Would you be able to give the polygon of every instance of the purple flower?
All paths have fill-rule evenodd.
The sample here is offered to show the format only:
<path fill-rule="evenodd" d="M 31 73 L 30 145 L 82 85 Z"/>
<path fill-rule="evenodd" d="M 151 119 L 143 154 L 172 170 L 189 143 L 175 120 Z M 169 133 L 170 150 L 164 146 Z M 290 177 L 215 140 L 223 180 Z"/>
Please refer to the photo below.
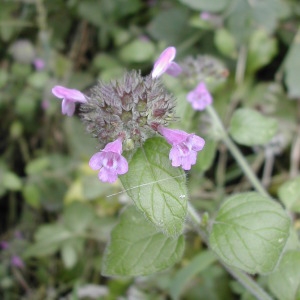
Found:
<path fill-rule="evenodd" d="M 212 14 L 208 12 L 203 12 L 200 14 L 200 18 L 203 20 L 210 20 L 212 16 Z"/>
<path fill-rule="evenodd" d="M 43 59 L 39 58 L 35 58 L 33 61 L 33 64 L 36 70 L 39 71 L 44 69 L 45 65 L 45 63 Z"/>
<path fill-rule="evenodd" d="M 13 257 L 12 255 L 11 261 L 11 265 L 18 268 L 24 268 L 24 263 L 20 257 L 16 255 L 14 255 Z"/>
<path fill-rule="evenodd" d="M 205 84 L 204 82 L 200 82 L 195 89 L 188 93 L 187 98 L 188 102 L 190 102 L 194 110 L 204 110 L 207 106 L 211 104 L 213 100 L 211 95 L 207 89 Z"/>
<path fill-rule="evenodd" d="M 121 155 L 122 151 L 122 142 L 120 138 L 119 138 L 113 142 L 107 144 L 104 149 L 100 152 L 95 153 L 91 158 L 89 162 L 89 166 L 94 170 L 100 169 L 98 176 L 101 181 L 105 182 L 114 183 L 117 179 L 118 175 L 125 174 L 128 170 L 128 164 L 125 158 Z"/>
<path fill-rule="evenodd" d="M 176 63 L 174 62 L 173 61 L 176 55 L 176 48 L 174 47 L 167 47 L 161 54 L 154 64 L 154 66 L 152 72 L 152 78 L 157 78 L 161 76 L 165 72 L 170 75 L 175 77 L 179 75 L 182 71 L 181 67 Z"/>
<path fill-rule="evenodd" d="M 169 159 L 172 160 L 172 166 L 177 167 L 181 166 L 185 170 L 190 170 L 192 165 L 196 163 L 197 151 L 203 150 L 205 143 L 204 139 L 194 134 L 189 134 L 183 131 L 174 129 L 169 129 L 159 125 L 158 130 L 166 139 L 168 143 L 172 145 L 171 150 L 169 154 Z"/>
<path fill-rule="evenodd" d="M 77 102 L 82 103 L 86 103 L 87 101 L 84 94 L 77 90 L 73 89 L 66 88 L 61 86 L 56 86 L 52 89 L 52 93 L 57 97 L 61 99 L 63 99 L 62 104 L 62 114 L 67 114 L 65 115 L 71 116 L 74 114 L 75 110 L 75 103 Z"/>
<path fill-rule="evenodd" d="M 5 250 L 7 250 L 9 247 L 9 243 L 5 241 L 1 241 L 0 244 L 0 249 Z"/>

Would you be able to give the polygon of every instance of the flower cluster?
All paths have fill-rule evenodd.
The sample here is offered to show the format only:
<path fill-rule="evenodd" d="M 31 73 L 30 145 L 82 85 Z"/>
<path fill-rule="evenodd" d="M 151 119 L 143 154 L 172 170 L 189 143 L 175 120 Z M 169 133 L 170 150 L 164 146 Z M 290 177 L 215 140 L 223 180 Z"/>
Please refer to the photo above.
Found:
<path fill-rule="evenodd" d="M 185 170 L 190 170 L 191 166 L 196 163 L 197 152 L 204 147 L 205 141 L 200 137 L 194 134 L 189 134 L 181 130 L 171 129 L 166 127 L 175 117 L 174 113 L 175 103 L 173 96 L 166 91 L 159 78 L 164 72 L 177 77 L 183 70 L 174 60 L 177 50 L 173 47 L 166 48 L 156 61 L 150 75 L 143 77 L 140 72 L 135 71 L 127 72 L 121 80 L 105 83 L 100 81 L 85 94 L 73 89 L 57 86 L 52 89 L 52 93 L 62 100 L 62 113 L 70 116 L 74 114 L 76 102 L 80 104 L 80 115 L 88 130 L 98 141 L 102 150 L 94 154 L 89 161 L 90 167 L 95 170 L 99 170 L 98 178 L 102 181 L 111 183 L 117 180 L 118 176 L 124 174 L 128 171 L 128 163 L 122 154 L 123 150 L 129 151 L 141 146 L 147 139 L 160 133 L 172 147 L 169 156 L 173 167 L 181 167 Z M 188 99 L 195 108 L 204 107 L 212 102 L 210 94 L 201 85 L 189 94 Z M 199 104 L 199 98 L 207 104 Z"/>
<path fill-rule="evenodd" d="M 198 55 L 197 57 L 193 57 L 189 56 L 181 62 L 181 66 L 182 70 L 180 78 L 181 82 L 185 87 L 189 89 L 194 88 L 198 84 L 202 82 L 210 82 L 217 85 L 225 81 L 225 80 L 229 74 L 228 70 L 225 67 L 223 63 L 219 60 L 213 57 L 206 55 Z"/>

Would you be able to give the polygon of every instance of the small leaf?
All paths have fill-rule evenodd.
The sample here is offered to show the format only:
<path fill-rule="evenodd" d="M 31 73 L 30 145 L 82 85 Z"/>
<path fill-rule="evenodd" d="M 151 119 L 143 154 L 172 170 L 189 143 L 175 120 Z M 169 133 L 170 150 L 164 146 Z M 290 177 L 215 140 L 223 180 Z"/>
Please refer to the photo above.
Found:
<path fill-rule="evenodd" d="M 206 0 L 180 0 L 180 2 L 188 6 L 193 9 L 201 11 L 219 12 L 223 10 L 224 10 L 231 1 L 232 0 L 220 0 L 216 1 Z"/>
<path fill-rule="evenodd" d="M 3 178 L 3 182 L 2 183 L 5 188 L 12 191 L 19 191 L 22 187 L 22 182 L 20 178 L 14 173 L 9 171 L 8 171 L 4 173 Z"/>
<path fill-rule="evenodd" d="M 188 265 L 187 265 L 179 271 L 171 282 L 170 285 L 170 294 L 174 300 L 180 299 L 180 295 L 183 291 L 184 287 L 187 283 L 190 280 L 197 274 L 204 271 L 205 270 L 210 266 L 217 260 L 215 255 L 210 251 L 204 251 L 194 257 L 189 263 Z"/>
<path fill-rule="evenodd" d="M 155 15 L 151 22 L 148 26 L 148 32 L 150 36 L 156 40 L 160 40 L 165 42 L 165 44 L 170 45 L 177 45 L 192 32 L 190 27 L 187 21 L 190 15 L 190 11 L 181 7 L 173 7 L 175 8 L 170 8 L 166 10 L 162 10 Z"/>
<path fill-rule="evenodd" d="M 78 258 L 77 259 L 77 254 L 75 249 L 73 248 L 71 244 L 67 243 L 66 243 L 62 246 L 61 250 L 61 254 L 63 262 L 66 268 L 70 269 L 70 268 L 74 267 L 76 263 Z"/>
<path fill-rule="evenodd" d="M 210 236 L 210 245 L 213 251 L 215 251 L 225 263 L 231 266 L 239 268 L 251 274 L 258 273 L 267 273 L 272 271 L 276 265 L 279 259 L 287 240 L 289 233 L 290 220 L 282 208 L 276 203 L 265 197 L 253 192 L 233 195 L 227 199 L 220 209 L 215 220 Z"/>
<path fill-rule="evenodd" d="M 281 201 L 285 206 L 287 209 L 296 212 L 300 212 L 300 177 L 297 177 L 293 179 L 286 182 L 279 188 L 278 195 Z"/>
<path fill-rule="evenodd" d="M 25 256 L 44 256 L 53 254 L 57 251 L 64 241 L 71 237 L 73 235 L 69 231 L 62 226 L 58 224 L 52 225 L 44 225 L 39 228 L 35 235 L 35 243 L 26 249 Z"/>
<path fill-rule="evenodd" d="M 168 156 L 171 147 L 161 138 L 151 138 L 146 141 L 142 148 L 138 149 L 129 163 L 129 172 L 120 177 L 122 183 L 128 194 L 134 202 L 138 209 L 144 213 L 145 217 L 158 227 L 158 229 L 164 231 L 166 235 L 176 236 L 182 233 L 187 211 L 187 192 L 185 184 L 185 175 L 181 168 L 173 168 Z"/>
<path fill-rule="evenodd" d="M 31 161 L 26 165 L 26 169 L 25 170 L 27 175 L 39 174 L 46 169 L 48 169 L 50 165 L 50 161 L 48 157 L 39 157 L 41 158 L 37 158 Z"/>
<path fill-rule="evenodd" d="M 32 74 L 28 77 L 28 83 L 32 86 L 37 89 L 41 89 L 45 87 L 46 84 L 49 79 L 49 76 L 47 72 L 43 72 L 39 71 L 41 72 L 36 72 Z"/>
<path fill-rule="evenodd" d="M 299 273 L 300 267 L 300 250 L 292 250 L 294 251 L 289 251 L 285 253 L 280 262 L 280 263 L 275 272 L 270 275 L 268 279 L 268 283 L 269 287 L 272 292 L 278 299 L 285 300 L 289 300 L 300 299 L 300 271 Z"/>
<path fill-rule="evenodd" d="M 285 72 L 285 82 L 287 86 L 288 91 L 288 95 L 293 98 L 299 98 L 300 96 L 300 87 L 299 83 L 300 73 L 300 62 L 299 58 L 300 54 L 300 33 L 298 33 L 293 44 L 291 45 L 288 53 L 285 60 L 285 64 L 284 68 Z"/>
<path fill-rule="evenodd" d="M 127 62 L 140 63 L 144 62 L 149 61 L 154 57 L 155 50 L 154 45 L 150 41 L 136 40 L 124 46 L 120 51 L 120 57 L 123 61 Z"/>
<path fill-rule="evenodd" d="M 40 199 L 41 197 L 39 189 L 37 188 L 35 184 L 33 184 L 27 183 L 24 187 L 22 191 L 23 196 L 26 201 L 27 204 L 34 208 L 39 208 L 41 205 Z"/>
<path fill-rule="evenodd" d="M 168 237 L 162 233 L 157 231 L 156 227 L 145 219 L 141 213 L 137 211 L 135 207 L 131 206 L 124 211 L 121 216 L 119 222 L 112 231 L 111 236 L 111 240 L 106 249 L 103 262 L 102 274 L 106 276 L 122 275 L 123 276 L 131 276 L 146 275 L 163 270 L 171 266 L 181 258 L 184 250 L 184 237 L 180 236 L 178 239 Z"/>
<path fill-rule="evenodd" d="M 247 65 L 247 69 L 249 72 L 253 72 L 268 64 L 277 53 L 277 40 L 274 38 L 269 36 L 265 30 L 257 30 L 252 34 L 250 38 L 249 45 Z"/>
<path fill-rule="evenodd" d="M 224 28 L 220 28 L 215 32 L 214 41 L 215 44 L 219 51 L 224 55 L 231 58 L 236 58 L 237 54 L 237 47 L 236 42 L 234 37 L 228 30 Z"/>
<path fill-rule="evenodd" d="M 64 223 L 69 230 L 75 233 L 81 233 L 86 230 L 88 226 L 92 224 L 95 216 L 94 212 L 91 207 L 90 207 L 86 204 L 85 204 L 78 202 L 74 202 L 72 203 L 66 207 L 66 210 L 64 214 Z"/>
<path fill-rule="evenodd" d="M 231 119 L 229 131 L 234 140 L 240 144 L 248 146 L 259 145 L 263 145 L 270 141 L 276 133 L 278 128 L 278 124 L 276 120 L 272 118 L 263 116 L 263 115 L 256 111 L 248 108 L 243 108 L 235 111 Z"/>

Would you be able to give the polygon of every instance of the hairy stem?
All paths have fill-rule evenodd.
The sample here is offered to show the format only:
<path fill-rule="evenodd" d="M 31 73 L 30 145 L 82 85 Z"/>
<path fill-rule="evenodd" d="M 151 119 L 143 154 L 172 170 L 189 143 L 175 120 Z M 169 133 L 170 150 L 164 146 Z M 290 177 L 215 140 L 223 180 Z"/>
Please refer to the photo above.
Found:
<path fill-rule="evenodd" d="M 219 116 L 212 106 L 208 106 L 206 109 L 212 119 L 213 122 L 217 127 L 221 134 L 221 137 L 223 141 L 226 145 L 231 153 L 238 163 L 252 184 L 255 189 L 262 195 L 269 197 L 270 197 L 263 186 L 262 185 L 244 157 L 238 148 L 232 141 L 226 131 Z"/>

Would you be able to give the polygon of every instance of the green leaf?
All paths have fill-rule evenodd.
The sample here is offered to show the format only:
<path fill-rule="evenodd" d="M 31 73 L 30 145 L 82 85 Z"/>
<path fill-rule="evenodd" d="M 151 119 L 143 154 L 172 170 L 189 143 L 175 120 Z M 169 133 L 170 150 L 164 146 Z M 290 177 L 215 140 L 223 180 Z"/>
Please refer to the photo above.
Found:
<path fill-rule="evenodd" d="M 215 44 L 219 51 L 224 55 L 231 58 L 236 58 L 237 54 L 237 47 L 236 42 L 234 37 L 228 30 L 224 28 L 220 28 L 215 32 L 214 41 Z"/>
<path fill-rule="evenodd" d="M 156 14 L 152 21 L 148 26 L 148 31 L 151 37 L 157 40 L 163 41 L 168 45 L 174 45 L 181 44 L 192 31 L 186 20 L 189 18 L 190 11 L 181 7 L 179 8 L 170 8 L 166 10 L 162 10 L 162 11 Z"/>
<path fill-rule="evenodd" d="M 66 268 L 73 268 L 76 264 L 79 258 L 83 251 L 84 243 L 84 239 L 75 237 L 74 238 L 70 238 L 65 241 L 64 242 L 61 247 L 61 254 L 63 262 Z"/>
<path fill-rule="evenodd" d="M 300 299 L 300 271 L 299 273 L 300 267 L 300 251 L 295 250 L 293 251 L 289 251 L 285 253 L 281 260 L 279 265 L 274 273 L 271 274 L 268 279 L 268 283 L 269 287 L 272 292 L 278 299 L 283 300 L 289 300 Z"/>
<path fill-rule="evenodd" d="M 299 58 L 300 54 L 300 31 L 295 38 L 294 42 L 291 46 L 286 58 L 284 67 L 285 73 L 285 82 L 287 86 L 289 96 L 293 98 L 299 98 L 300 96 L 300 87 L 299 83 L 300 73 L 300 62 Z"/>
<path fill-rule="evenodd" d="M 183 291 L 184 287 L 187 283 L 190 280 L 197 274 L 204 271 L 210 266 L 217 260 L 215 255 L 210 251 L 204 251 L 197 255 L 190 261 L 188 265 L 187 265 L 179 271 L 171 282 L 170 285 L 170 294 L 174 300 L 180 299 L 180 296 Z"/>
<path fill-rule="evenodd" d="M 215 220 L 209 239 L 212 250 L 216 252 L 224 262 L 230 266 L 239 268 L 251 274 L 258 273 L 264 274 L 273 271 L 280 257 L 289 235 L 290 220 L 282 208 L 276 203 L 265 197 L 253 192 L 234 195 L 228 198 L 221 207 Z"/>
<path fill-rule="evenodd" d="M 39 174 L 43 171 L 49 168 L 50 164 L 50 161 L 48 157 L 41 157 L 30 161 L 26 166 L 25 170 L 27 175 Z"/>
<path fill-rule="evenodd" d="M 251 2 L 243 0 L 244 1 L 236 1 L 232 7 L 230 14 L 228 18 L 228 29 L 236 38 L 241 44 L 247 42 L 251 34 L 259 28 L 264 28 L 270 35 L 274 32 L 277 26 L 280 19 L 286 17 L 290 13 L 289 9 L 289 5 L 283 0 L 268 0 Z"/>
<path fill-rule="evenodd" d="M 22 187 L 22 182 L 20 178 L 14 173 L 9 171 L 8 171 L 6 172 L 5 172 L 2 179 L 3 181 L 2 183 L 5 188 L 12 191 L 19 191 Z"/>
<path fill-rule="evenodd" d="M 39 228 L 35 235 L 35 243 L 27 248 L 25 252 L 25 256 L 44 256 L 54 254 L 59 248 L 63 243 L 66 240 L 72 236 L 71 232 L 66 229 L 61 225 L 57 224 L 52 225 L 44 225 Z"/>
<path fill-rule="evenodd" d="M 248 50 L 247 69 L 249 72 L 253 72 L 268 64 L 277 53 L 277 40 L 274 38 L 269 36 L 265 30 L 256 30 L 250 38 Z"/>
<path fill-rule="evenodd" d="M 27 204 L 34 208 L 39 208 L 41 205 L 40 199 L 41 197 L 39 189 L 37 188 L 35 184 L 29 183 L 27 183 L 24 187 L 22 191 L 22 194 Z"/>
<path fill-rule="evenodd" d="M 99 1 L 92 1 L 88 0 L 90 1 L 80 1 L 78 5 L 78 14 L 82 19 L 86 20 L 96 26 L 100 26 L 103 22 L 103 14 L 101 9 L 98 8 L 100 8 Z"/>
<path fill-rule="evenodd" d="M 282 203 L 284 204 L 287 209 L 296 212 L 300 212 L 300 176 L 286 182 L 279 188 L 278 195 Z"/>
<path fill-rule="evenodd" d="M 156 227 L 145 219 L 141 213 L 137 211 L 135 207 L 131 206 L 126 209 L 122 214 L 119 222 L 112 231 L 111 235 L 111 239 L 105 251 L 102 270 L 102 274 L 106 276 L 122 275 L 123 276 L 131 276 L 146 275 L 163 270 L 171 266 L 181 258 L 184 250 L 184 237 L 172 238 L 168 237 L 162 233 L 157 231 Z"/>
<path fill-rule="evenodd" d="M 90 207 L 86 204 L 85 204 L 78 202 L 74 202 L 69 205 L 66 208 L 64 215 L 64 223 L 69 230 L 75 233 L 81 233 L 85 231 L 89 225 L 91 225 L 95 216 L 95 214 L 91 207 Z"/>
<path fill-rule="evenodd" d="M 41 89 L 45 87 L 46 84 L 49 79 L 49 76 L 47 72 L 43 72 L 39 71 L 41 72 L 36 72 L 32 74 L 28 77 L 28 83 L 32 86 L 37 89 Z"/>
<path fill-rule="evenodd" d="M 187 192 L 185 182 L 185 175 L 182 169 L 172 167 L 169 157 L 170 146 L 161 138 L 151 138 L 146 141 L 142 148 L 138 149 L 129 163 L 129 172 L 120 177 L 122 183 L 128 194 L 139 210 L 143 212 L 146 218 L 150 220 L 160 230 L 164 231 L 164 233 L 170 236 L 176 236 L 182 233 L 187 211 Z"/>
<path fill-rule="evenodd" d="M 120 52 L 119 54 L 121 59 L 126 62 L 140 63 L 152 60 L 153 56 L 154 58 L 155 50 L 154 45 L 150 41 L 136 40 L 135 40 L 121 48 Z"/>
<path fill-rule="evenodd" d="M 75 249 L 68 243 L 66 243 L 62 246 L 61 250 L 61 254 L 63 262 L 66 268 L 70 269 L 70 268 L 74 267 L 77 261 L 77 255 Z"/>
<path fill-rule="evenodd" d="M 248 108 L 243 108 L 235 111 L 231 119 L 229 131 L 234 140 L 240 144 L 248 146 L 263 145 L 269 142 L 276 133 L 278 128 L 278 123 L 274 118 L 267 117 L 256 111 Z"/>
<path fill-rule="evenodd" d="M 180 0 L 180 2 L 184 4 L 193 9 L 201 11 L 218 12 L 224 10 L 231 1 L 232 0 L 213 0 L 215 1 L 209 0 Z"/>

